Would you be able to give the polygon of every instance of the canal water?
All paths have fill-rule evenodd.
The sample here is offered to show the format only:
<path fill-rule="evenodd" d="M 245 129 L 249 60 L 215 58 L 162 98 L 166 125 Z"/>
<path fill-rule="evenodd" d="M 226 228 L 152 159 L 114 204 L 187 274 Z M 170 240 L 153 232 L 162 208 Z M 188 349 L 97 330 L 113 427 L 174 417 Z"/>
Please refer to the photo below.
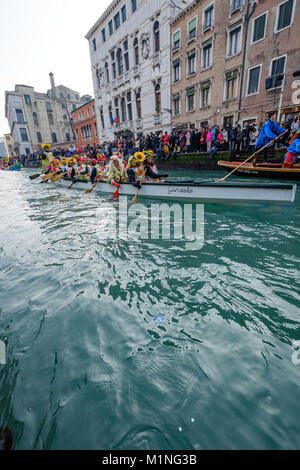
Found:
<path fill-rule="evenodd" d="M 69 190 L 28 180 L 29 170 L 21 173 L 0 173 L 0 339 L 6 346 L 6 365 L 0 365 L 0 427 L 9 426 L 14 434 L 14 449 L 294 449 L 300 447 L 300 356 L 296 350 L 300 335 L 300 194 L 299 187 L 295 203 L 284 205 L 248 204 L 244 205 L 206 204 L 204 208 L 204 244 L 201 249 L 189 250 L 181 240 L 157 240 L 115 239 L 105 236 L 111 230 L 115 208 L 108 198 L 98 193 L 89 196 L 75 189 Z M 212 179 L 224 173 L 184 172 L 171 174 L 176 178 Z M 154 202 L 142 200 L 146 206 Z"/>

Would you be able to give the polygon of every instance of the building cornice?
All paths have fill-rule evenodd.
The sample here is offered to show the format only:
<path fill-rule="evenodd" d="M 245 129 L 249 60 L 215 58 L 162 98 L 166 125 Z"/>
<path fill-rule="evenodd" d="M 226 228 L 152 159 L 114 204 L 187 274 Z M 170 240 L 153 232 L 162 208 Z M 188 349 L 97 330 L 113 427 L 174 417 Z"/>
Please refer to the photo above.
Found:
<path fill-rule="evenodd" d="M 116 8 L 122 0 L 114 0 L 108 7 L 89 31 L 86 35 L 85 38 L 89 40 L 95 33 L 98 29 L 107 19 Z"/>
<path fill-rule="evenodd" d="M 174 25 L 186 16 L 186 14 L 190 12 L 197 8 L 200 3 L 201 5 L 202 0 L 194 0 L 194 2 L 193 2 L 187 6 L 184 10 L 180 11 L 176 17 L 172 20 L 170 22 L 170 26 L 172 26 Z"/>

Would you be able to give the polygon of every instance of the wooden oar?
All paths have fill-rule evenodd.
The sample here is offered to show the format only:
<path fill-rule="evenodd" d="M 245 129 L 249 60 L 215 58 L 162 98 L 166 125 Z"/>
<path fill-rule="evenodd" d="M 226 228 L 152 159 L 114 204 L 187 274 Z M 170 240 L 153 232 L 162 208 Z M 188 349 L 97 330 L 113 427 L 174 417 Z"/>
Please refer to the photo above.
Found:
<path fill-rule="evenodd" d="M 56 174 L 51 177 L 50 179 L 52 183 L 59 181 L 64 177 L 64 174 L 62 173 L 58 174 Z"/>
<path fill-rule="evenodd" d="M 33 180 L 43 175 L 43 173 L 41 174 L 35 174 L 28 177 L 30 178 L 28 179 Z"/>
<path fill-rule="evenodd" d="M 43 177 L 42 178 L 43 182 L 47 182 L 53 175 L 53 173 L 50 173 L 48 174 Z"/>
<path fill-rule="evenodd" d="M 244 161 L 226 176 L 218 180 L 216 180 L 216 183 L 224 181 L 231 175 L 240 168 L 247 162 L 252 159 L 257 155 L 263 150 L 267 147 L 269 146 L 286 133 L 290 131 L 287 128 L 287 130 L 280 134 L 274 139 L 267 144 L 265 146 L 258 150 L 247 159 Z"/>
<path fill-rule="evenodd" d="M 141 188 L 139 188 L 136 193 L 136 194 L 132 200 L 131 202 L 132 204 L 136 203 L 138 196 L 139 193 Z M 146 173 L 146 169 L 145 169 L 143 174 L 143 178 L 141 182 L 141 186 L 142 185 L 145 179 Z"/>
<path fill-rule="evenodd" d="M 102 178 L 97 181 L 97 182 L 92 185 L 92 188 L 89 189 L 84 192 L 87 194 L 88 194 L 92 193 L 96 186 L 102 181 L 103 181 L 106 175 L 106 172 L 102 177 Z"/>

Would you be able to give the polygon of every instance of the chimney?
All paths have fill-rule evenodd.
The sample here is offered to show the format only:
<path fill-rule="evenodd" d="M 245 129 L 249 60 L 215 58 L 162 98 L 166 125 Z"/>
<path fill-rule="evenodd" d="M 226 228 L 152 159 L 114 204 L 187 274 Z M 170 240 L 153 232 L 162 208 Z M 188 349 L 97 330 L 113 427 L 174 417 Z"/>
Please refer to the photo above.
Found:
<path fill-rule="evenodd" d="M 51 71 L 49 75 L 50 77 L 51 86 L 52 92 L 52 98 L 55 99 L 56 97 L 56 91 L 55 87 L 54 76 L 52 72 Z"/>

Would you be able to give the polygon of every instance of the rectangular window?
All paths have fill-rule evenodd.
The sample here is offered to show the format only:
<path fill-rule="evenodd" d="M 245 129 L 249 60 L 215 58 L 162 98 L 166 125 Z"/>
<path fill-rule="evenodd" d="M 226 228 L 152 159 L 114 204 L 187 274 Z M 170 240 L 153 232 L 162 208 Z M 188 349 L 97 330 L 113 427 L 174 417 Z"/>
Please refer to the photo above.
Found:
<path fill-rule="evenodd" d="M 103 28 L 101 32 L 102 36 L 102 38 L 103 44 L 106 40 L 106 32 L 105 27 L 104 30 Z"/>
<path fill-rule="evenodd" d="M 89 117 L 90 115 L 90 110 L 91 109 L 87 108 L 87 113 Z"/>
<path fill-rule="evenodd" d="M 195 73 L 196 69 L 196 60 L 195 51 L 193 51 L 193 52 L 189 54 L 188 59 L 188 75 L 191 75 Z"/>
<path fill-rule="evenodd" d="M 109 30 L 110 36 L 113 35 L 113 23 L 111 19 L 109 22 Z"/>
<path fill-rule="evenodd" d="M 20 128 L 20 133 L 22 142 L 28 142 L 28 137 L 26 128 Z"/>
<path fill-rule="evenodd" d="M 175 50 L 180 48 L 180 31 L 177 31 L 173 36 L 173 50 Z"/>
<path fill-rule="evenodd" d="M 67 97 L 67 99 L 70 100 L 71 98 L 70 94 L 68 92 Z"/>
<path fill-rule="evenodd" d="M 76 106 L 77 105 L 73 104 L 73 110 L 76 110 Z"/>
<path fill-rule="evenodd" d="M 247 94 L 250 95 L 258 93 L 259 89 L 260 73 L 261 67 L 259 66 L 249 70 L 249 80 Z"/>
<path fill-rule="evenodd" d="M 239 53 L 241 49 L 241 27 L 239 27 L 229 32 L 229 41 L 228 56 L 230 57 L 235 55 Z"/>
<path fill-rule="evenodd" d="M 94 126 L 94 131 L 96 137 L 98 134 L 97 129 L 97 125 L 95 121 Z"/>
<path fill-rule="evenodd" d="M 254 43 L 263 39 L 264 39 L 265 35 L 266 19 L 267 15 L 265 14 L 263 14 L 263 15 L 255 19 L 253 25 L 254 23 L 253 30 L 253 35 L 252 42 Z"/>
<path fill-rule="evenodd" d="M 212 44 L 209 44 L 204 47 L 203 48 L 203 61 L 202 65 L 203 69 L 204 69 L 208 68 L 212 66 Z"/>
<path fill-rule="evenodd" d="M 201 108 L 205 107 L 210 106 L 211 85 L 210 83 L 206 83 L 206 84 L 201 85 L 201 91 L 200 102 L 200 106 Z"/>
<path fill-rule="evenodd" d="M 122 20 L 123 24 L 126 20 L 127 19 L 126 14 L 126 5 L 124 5 L 121 9 Z"/>
<path fill-rule="evenodd" d="M 286 57 L 281 57 L 283 58 L 276 59 L 272 61 L 271 74 L 271 84 L 270 88 L 274 88 L 281 87 L 283 82 L 283 73 L 284 75 Z"/>
<path fill-rule="evenodd" d="M 46 102 L 46 108 L 49 112 L 50 111 L 52 110 L 51 106 L 51 102 Z"/>
<path fill-rule="evenodd" d="M 127 95 L 127 108 L 128 120 L 131 121 L 132 121 L 133 118 L 132 113 L 132 109 L 131 96 L 131 92 L 128 92 Z"/>
<path fill-rule="evenodd" d="M 176 60 L 173 64 L 173 78 L 174 82 L 176 82 L 180 80 L 180 60 Z"/>
<path fill-rule="evenodd" d="M 28 105 L 32 104 L 31 103 L 31 99 L 29 95 L 24 95 L 25 103 Z"/>
<path fill-rule="evenodd" d="M 187 111 L 190 112 L 194 111 L 195 109 L 195 90 L 192 90 L 187 92 Z"/>
<path fill-rule="evenodd" d="M 173 100 L 174 114 L 175 115 L 179 115 L 180 111 L 180 98 L 179 96 L 175 96 Z"/>
<path fill-rule="evenodd" d="M 114 22 L 116 31 L 120 26 L 120 13 L 118 12 L 114 17 Z"/>
<path fill-rule="evenodd" d="M 137 8 L 137 0 L 131 0 L 132 10 L 132 12 L 135 12 Z"/>
<path fill-rule="evenodd" d="M 228 101 L 236 98 L 237 88 L 238 71 L 233 71 L 226 74 L 225 83 L 225 101 Z"/>
<path fill-rule="evenodd" d="M 188 40 L 190 40 L 194 38 L 196 38 L 196 31 L 197 19 L 196 17 L 188 23 Z"/>
<path fill-rule="evenodd" d="M 94 38 L 92 42 L 93 44 L 93 50 L 96 51 L 97 47 L 96 42 L 96 38 Z"/>
<path fill-rule="evenodd" d="M 277 17 L 276 32 L 280 32 L 279 31 L 288 27 L 291 25 L 293 9 L 294 4 L 294 0 L 289 0 L 284 3 L 280 5 L 279 6 L 279 10 L 277 14 L 278 15 Z"/>
<path fill-rule="evenodd" d="M 204 11 L 204 20 L 203 29 L 204 31 L 209 28 L 211 28 L 213 27 L 214 19 L 214 6 L 212 5 Z"/>
<path fill-rule="evenodd" d="M 16 109 L 16 112 L 17 120 L 19 123 L 23 123 L 25 122 L 24 120 L 23 111 L 19 109 Z"/>
<path fill-rule="evenodd" d="M 244 0 L 232 0 L 231 7 L 231 13 L 233 13 L 238 10 L 242 8 L 244 4 Z"/>
<path fill-rule="evenodd" d="M 61 91 L 59 94 L 60 98 L 62 98 L 63 100 L 64 96 L 64 95 Z"/>

